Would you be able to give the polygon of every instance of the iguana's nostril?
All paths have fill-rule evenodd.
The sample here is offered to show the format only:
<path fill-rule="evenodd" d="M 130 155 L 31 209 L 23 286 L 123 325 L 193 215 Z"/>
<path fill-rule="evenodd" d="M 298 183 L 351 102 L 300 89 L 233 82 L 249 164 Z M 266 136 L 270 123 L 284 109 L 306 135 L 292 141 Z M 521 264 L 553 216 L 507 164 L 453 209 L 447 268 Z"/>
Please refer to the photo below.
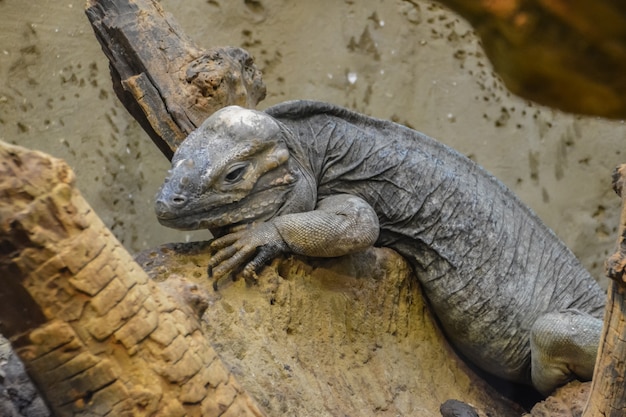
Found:
<path fill-rule="evenodd" d="M 186 203 L 187 199 L 185 196 L 180 195 L 176 195 L 172 197 L 171 200 L 173 204 L 178 206 L 182 205 Z"/>

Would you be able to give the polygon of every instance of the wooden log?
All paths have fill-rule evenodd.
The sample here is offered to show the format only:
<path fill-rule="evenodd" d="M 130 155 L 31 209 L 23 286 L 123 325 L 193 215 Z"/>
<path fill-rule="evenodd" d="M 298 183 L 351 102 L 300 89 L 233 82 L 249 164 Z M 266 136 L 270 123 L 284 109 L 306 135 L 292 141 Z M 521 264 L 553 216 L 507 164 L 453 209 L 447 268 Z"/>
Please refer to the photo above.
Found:
<path fill-rule="evenodd" d="M 264 415 L 255 402 L 245 393 L 228 368 L 221 361 L 203 333 L 198 320 L 198 294 L 185 298 L 190 293 L 185 283 L 157 284 L 149 278 L 108 230 L 74 187 L 74 174 L 65 163 L 46 155 L 0 142 L 0 294 L 0 331 L 8 338 L 51 409 L 56 416 L 88 415 L 92 416 L 155 415 L 171 416 Z"/>
<path fill-rule="evenodd" d="M 252 57 L 243 49 L 230 47 L 202 50 L 189 39 L 170 15 L 164 11 L 156 0 L 87 0 L 86 13 L 105 54 L 109 58 L 114 90 L 120 100 L 169 160 L 180 142 L 207 117 L 215 111 L 228 105 L 237 105 L 252 108 L 265 97 L 265 88 L 260 72 L 254 64 Z"/>
<path fill-rule="evenodd" d="M 617 417 L 626 415 L 626 298 L 626 187 L 626 163 L 616 168 L 613 178 L 613 188 L 622 200 L 622 208 L 619 227 L 617 250 L 606 262 L 607 276 L 613 280 L 609 287 L 607 305 L 605 313 L 603 333 L 595 367 L 590 397 L 582 417 Z"/>

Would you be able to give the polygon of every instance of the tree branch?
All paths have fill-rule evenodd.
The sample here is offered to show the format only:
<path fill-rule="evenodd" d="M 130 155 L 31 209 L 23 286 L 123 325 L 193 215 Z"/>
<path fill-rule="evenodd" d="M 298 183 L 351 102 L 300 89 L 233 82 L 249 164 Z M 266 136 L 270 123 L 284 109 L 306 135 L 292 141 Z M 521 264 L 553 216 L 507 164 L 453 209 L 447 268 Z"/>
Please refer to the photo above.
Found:
<path fill-rule="evenodd" d="M 260 72 L 254 64 L 252 57 L 243 49 L 230 47 L 202 50 L 187 37 L 172 17 L 154 0 L 88 0 L 86 8 L 86 13 L 105 54 L 109 58 L 114 90 L 120 100 L 148 134 L 160 150 L 170 159 L 178 144 L 207 117 L 218 109 L 230 105 L 237 105 L 253 108 L 265 97 L 265 88 Z"/>

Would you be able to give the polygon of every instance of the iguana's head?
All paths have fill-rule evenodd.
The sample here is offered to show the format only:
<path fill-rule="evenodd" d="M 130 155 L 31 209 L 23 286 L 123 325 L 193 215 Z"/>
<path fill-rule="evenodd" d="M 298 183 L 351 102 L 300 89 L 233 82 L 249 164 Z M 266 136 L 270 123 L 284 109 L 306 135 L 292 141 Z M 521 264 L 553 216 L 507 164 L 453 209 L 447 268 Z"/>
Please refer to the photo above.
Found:
<path fill-rule="evenodd" d="M 292 167 L 289 151 L 283 138 L 284 130 L 276 120 L 264 113 L 235 106 L 231 106 L 222 109 L 211 116 L 184 140 L 174 154 L 171 169 L 157 196 L 156 213 L 160 224 L 177 229 L 188 230 L 207 228 L 215 232 L 224 227 L 258 220 L 262 221 L 273 217 L 290 199 L 289 195 L 297 181 L 298 174 Z"/>

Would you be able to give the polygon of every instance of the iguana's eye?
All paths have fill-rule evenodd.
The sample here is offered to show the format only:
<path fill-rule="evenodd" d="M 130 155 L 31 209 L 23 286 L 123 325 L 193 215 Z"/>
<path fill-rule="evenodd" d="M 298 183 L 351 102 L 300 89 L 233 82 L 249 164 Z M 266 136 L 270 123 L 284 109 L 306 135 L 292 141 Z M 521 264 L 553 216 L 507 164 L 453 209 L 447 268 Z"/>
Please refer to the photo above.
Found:
<path fill-rule="evenodd" d="M 243 163 L 241 164 L 237 164 L 231 167 L 224 177 L 224 181 L 231 184 L 237 182 L 241 180 L 249 164 L 247 163 Z"/>

